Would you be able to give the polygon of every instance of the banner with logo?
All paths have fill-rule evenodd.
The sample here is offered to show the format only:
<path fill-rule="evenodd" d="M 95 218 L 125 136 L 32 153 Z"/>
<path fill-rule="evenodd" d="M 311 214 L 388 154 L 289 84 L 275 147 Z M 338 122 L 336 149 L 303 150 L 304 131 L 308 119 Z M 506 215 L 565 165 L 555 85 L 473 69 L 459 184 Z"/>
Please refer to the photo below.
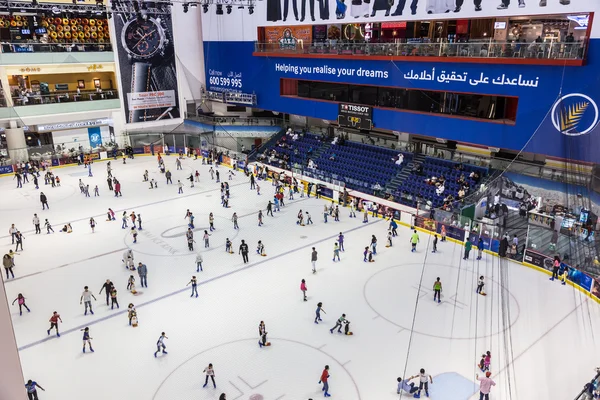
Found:
<path fill-rule="evenodd" d="M 149 12 L 146 19 L 138 18 L 133 14 L 125 13 L 115 13 L 115 31 L 118 43 L 116 47 L 119 64 L 122 91 L 125 93 L 124 109 L 127 123 L 136 123 L 179 118 L 181 116 L 178 98 L 178 87 L 173 40 L 171 7 L 169 3 L 155 3 L 160 8 L 161 14 L 156 16 Z"/>
<path fill-rule="evenodd" d="M 265 35 L 266 43 L 271 44 L 277 48 L 284 49 L 288 48 L 294 50 L 297 46 L 301 48 L 305 45 L 307 46 L 312 43 L 312 26 L 307 25 L 305 26 L 298 26 L 280 27 L 278 26 L 265 28 Z"/>
<path fill-rule="evenodd" d="M 88 133 L 90 145 L 91 149 L 102 145 L 102 142 L 101 131 L 100 127 L 92 127 L 88 128 Z"/>

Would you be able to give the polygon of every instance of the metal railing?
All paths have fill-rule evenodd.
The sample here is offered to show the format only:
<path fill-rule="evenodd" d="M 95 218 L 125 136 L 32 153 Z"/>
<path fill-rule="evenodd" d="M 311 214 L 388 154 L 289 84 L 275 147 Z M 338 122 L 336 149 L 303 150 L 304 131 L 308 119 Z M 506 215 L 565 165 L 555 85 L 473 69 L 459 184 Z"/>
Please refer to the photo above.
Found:
<path fill-rule="evenodd" d="M 283 122 L 283 118 L 246 117 L 213 116 L 203 115 L 194 115 L 190 113 L 186 113 L 186 119 L 188 119 L 212 125 L 230 125 L 253 126 L 280 126 Z"/>
<path fill-rule="evenodd" d="M 581 59 L 585 58 L 585 51 L 586 47 L 584 42 L 526 43 L 488 41 L 484 42 L 452 43 L 349 43 L 333 40 L 322 43 L 304 43 L 300 42 L 293 46 L 283 46 L 278 43 L 263 43 L 255 42 L 255 52 L 274 53 L 347 55 L 368 56 L 424 56 L 447 57 L 483 58 L 512 58 L 535 59 L 554 59 L 558 60 Z"/>
<path fill-rule="evenodd" d="M 1 53 L 48 53 L 71 52 L 108 52 L 113 51 L 112 47 L 110 43 L 12 43 L 4 42 L 0 44 Z"/>
<path fill-rule="evenodd" d="M 12 97 L 14 107 L 23 106 L 49 104 L 70 102 L 93 101 L 101 100 L 118 99 L 119 95 L 117 89 L 108 89 L 101 92 L 91 91 L 83 91 L 79 93 L 70 91 L 51 94 L 32 94 L 16 96 Z"/>

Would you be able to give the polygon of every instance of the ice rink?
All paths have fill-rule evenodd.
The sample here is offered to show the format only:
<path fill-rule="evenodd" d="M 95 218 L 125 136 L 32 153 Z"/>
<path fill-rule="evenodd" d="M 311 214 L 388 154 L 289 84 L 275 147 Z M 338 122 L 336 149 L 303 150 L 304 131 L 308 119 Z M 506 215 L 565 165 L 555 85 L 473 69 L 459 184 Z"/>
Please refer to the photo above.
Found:
<path fill-rule="evenodd" d="M 250 190 L 249 180 L 239 171 L 231 182 L 230 209 L 221 207 L 219 187 L 200 160 L 183 159 L 183 171 L 176 171 L 174 156 L 164 158 L 176 184 L 167 186 L 153 156 L 112 162 L 113 174 L 121 183 L 123 196 L 115 199 L 106 184 L 106 161 L 93 164 L 93 179 L 82 166 L 54 169 L 61 179 L 62 187 L 43 186 L 43 174 L 37 191 L 31 181 L 18 190 L 12 177 L 0 178 L 0 214 L 5 233 L 0 240 L 5 253 L 12 247 L 8 229 L 12 222 L 25 234 L 24 249 L 16 257 L 15 278 L 5 282 L 9 303 L 21 292 L 32 312 L 20 316 L 16 304 L 10 308 L 26 380 L 37 380 L 47 391 L 39 393 L 41 400 L 151 399 L 155 400 L 216 399 L 225 391 L 228 400 L 300 400 L 322 398 L 319 376 L 325 364 L 329 364 L 331 398 L 347 400 L 373 400 L 396 399 L 396 377 L 415 375 L 421 367 L 434 377 L 429 398 L 436 400 L 479 399 L 474 381 L 480 355 L 489 350 L 492 354 L 491 370 L 496 384 L 491 399 L 573 399 L 599 366 L 597 336 L 599 305 L 574 288 L 548 281 L 548 276 L 532 269 L 487 255 L 477 262 L 474 250 L 469 261 L 462 261 L 462 247 L 451 242 L 439 243 L 439 253 L 431 253 L 431 236 L 421 232 L 417 253 L 410 253 L 409 228 L 401 226 L 391 248 L 385 248 L 388 223 L 381 219 L 348 218 L 348 209 L 342 209 L 340 222 L 323 223 L 323 200 L 300 198 L 288 202 L 273 218 L 265 214 L 263 227 L 257 227 L 257 210 L 264 209 L 274 190 L 270 182 L 260 182 L 261 196 Z M 122 265 L 122 254 L 127 247 L 133 249 L 135 260 L 148 266 L 148 286 L 135 296 L 125 289 L 130 272 Z M 196 215 L 195 249 L 202 252 L 204 271 L 196 274 L 195 253 L 187 250 L 185 213 L 188 208 Z M 134 245 L 127 229 L 120 229 L 122 211 L 141 213 L 144 227 Z M 111 310 L 98 292 L 106 279 L 111 279 L 119 292 L 120 309 Z M 98 300 L 93 303 L 95 314 L 85 316 L 79 297 L 87 284 Z M 351 323 L 352 337 L 328 332 L 343 312 Z M 33 213 L 52 222 L 55 233 L 34 235 Z M 60 338 L 46 333 L 53 310 L 59 312 L 63 321 Z M 364 263 L 362 252 L 375 234 L 379 243 L 374 263 Z M 213 211 L 216 230 L 210 238 L 210 248 L 205 249 L 201 238 Z M 258 347 L 258 323 L 265 320 L 271 347 Z M 203 368 L 213 363 L 217 388 L 204 387 Z M 346 235 L 340 262 L 332 262 L 333 247 L 339 233 Z M 82 353 L 82 331 L 89 326 L 95 353 Z M 140 324 L 136 329 L 128 325 L 127 304 L 136 304 Z M 168 355 L 153 356 L 160 332 L 165 331 Z M 314 225 L 298 226 L 295 222 L 299 209 L 311 212 Z M 244 265 L 237 250 L 243 238 L 250 245 L 250 262 Z M 443 282 L 442 303 L 434 303 L 432 286 L 437 276 Z M 486 276 L 486 298 L 474 292 L 478 275 Z M 199 298 L 190 298 L 191 288 L 186 286 L 193 274 L 198 277 Z M 160 187 L 151 191 L 141 177 L 145 168 Z M 195 169 L 201 173 L 200 182 L 192 189 L 186 179 Z M 317 273 L 312 275 L 310 258 L 313 245 L 318 252 Z M 316 303 L 323 302 L 323 323 L 314 324 Z M 83 197 L 77 185 L 80 178 L 90 186 L 90 198 Z M 50 210 L 42 211 L 38 192 L 47 194 Z M 259 239 L 266 245 L 266 258 L 254 252 Z M 117 221 L 106 222 L 106 211 L 110 207 L 117 213 Z M 300 281 L 306 279 L 308 302 L 303 302 Z M 225 238 L 233 240 L 234 254 L 225 253 Z M 58 230 L 70 221 L 74 233 L 62 233 Z M 238 213 L 240 229 L 234 231 L 231 216 Z M 177 179 L 185 183 L 184 194 L 177 194 Z M 96 233 L 90 232 L 89 217 L 97 220 Z M 220 166 L 221 179 L 226 181 L 228 169 Z M 100 187 L 100 197 L 93 197 L 93 186 Z"/>

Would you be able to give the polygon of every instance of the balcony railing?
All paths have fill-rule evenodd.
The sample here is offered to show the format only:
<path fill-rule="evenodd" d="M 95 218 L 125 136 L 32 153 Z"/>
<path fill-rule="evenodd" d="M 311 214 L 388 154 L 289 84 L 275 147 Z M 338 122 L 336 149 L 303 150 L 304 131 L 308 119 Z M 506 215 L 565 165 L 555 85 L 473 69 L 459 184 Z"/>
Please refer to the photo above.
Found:
<path fill-rule="evenodd" d="M 76 52 L 109 52 L 113 51 L 110 43 L 29 43 L 1 43 L 0 48 L 2 53 L 53 53 Z"/>
<path fill-rule="evenodd" d="M 275 43 L 255 43 L 255 52 L 262 53 L 305 54 L 341 55 L 407 57 L 415 56 L 426 57 L 454 57 L 477 58 L 510 58 L 564 60 L 582 60 L 585 56 L 585 42 L 528 43 L 496 42 L 491 41 L 481 42 L 455 43 L 346 43 L 334 40 L 323 43 L 306 43 L 298 42 L 292 46 Z"/>
<path fill-rule="evenodd" d="M 38 94 L 33 94 L 17 96 L 12 97 L 14 107 L 59 103 L 75 102 L 119 99 L 118 91 L 114 89 L 108 89 L 101 92 L 91 91 L 76 93 L 78 92 L 64 92 L 44 95 Z"/>

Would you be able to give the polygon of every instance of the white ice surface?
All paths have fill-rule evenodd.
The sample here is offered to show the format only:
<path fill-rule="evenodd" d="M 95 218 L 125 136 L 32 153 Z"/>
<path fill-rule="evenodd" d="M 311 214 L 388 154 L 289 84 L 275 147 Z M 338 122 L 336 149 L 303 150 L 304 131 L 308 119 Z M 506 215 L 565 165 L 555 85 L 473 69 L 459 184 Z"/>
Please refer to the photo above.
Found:
<path fill-rule="evenodd" d="M 435 377 L 430 396 L 435 400 L 466 399 L 477 390 L 472 385 L 481 353 L 491 349 L 494 380 L 493 399 L 570 399 L 576 395 L 598 364 L 597 335 L 599 306 L 571 287 L 549 282 L 545 274 L 486 255 L 482 261 L 461 261 L 462 248 L 452 243 L 440 243 L 436 255 L 428 249 L 430 237 L 422 233 L 418 253 L 409 252 L 409 229 L 402 226 L 392 248 L 384 248 L 387 223 L 379 219 L 363 225 L 362 218 L 349 219 L 347 210 L 341 211 L 341 222 L 322 223 L 323 200 L 303 198 L 288 202 L 274 218 L 265 216 L 264 227 L 257 227 L 257 210 L 264 209 L 273 189 L 269 182 L 260 182 L 262 195 L 249 190 L 248 179 L 239 172 L 231 182 L 230 209 L 221 208 L 218 187 L 199 160 L 183 160 L 184 171 L 175 171 L 175 157 L 165 159 L 175 178 L 187 183 L 184 194 L 178 196 L 176 185 L 166 185 L 153 157 L 139 157 L 125 165 L 113 160 L 114 175 L 121 181 L 123 197 L 115 198 L 107 191 L 105 161 L 93 164 L 94 179 L 81 166 L 53 170 L 62 178 L 62 188 L 41 187 L 36 191 L 31 182 L 19 190 L 11 178 L 0 178 L 0 220 L 5 230 L 14 222 L 25 234 L 24 249 L 16 258 L 15 279 L 5 282 L 10 302 L 22 292 L 32 312 L 19 316 L 16 304 L 12 314 L 25 377 L 39 382 L 48 391 L 39 393 L 42 400 L 75 399 L 216 399 L 224 391 L 228 399 L 263 400 L 322 398 L 318 380 L 324 364 L 330 364 L 332 398 L 347 400 L 395 399 L 396 377 L 413 375 L 422 367 Z M 126 247 L 133 248 L 136 261 L 147 263 L 149 288 L 138 288 L 142 293 L 135 297 L 125 290 L 128 274 L 120 260 Z M 184 214 L 188 207 L 196 216 L 196 248 L 204 253 L 204 272 L 195 273 L 195 255 L 187 251 Z M 121 211 L 141 213 L 144 227 L 136 245 L 120 224 Z M 98 291 L 107 277 L 117 285 L 121 310 L 109 310 Z M 97 298 L 94 315 L 84 316 L 78 297 L 88 284 Z M 51 221 L 57 233 L 34 235 L 31 219 L 34 213 Z M 350 321 L 354 336 L 332 335 L 328 331 L 343 312 Z M 211 237 L 211 249 L 204 250 L 199 228 L 208 227 L 208 213 L 214 212 L 217 231 Z M 374 233 L 380 241 L 375 263 L 362 263 L 362 252 Z M 95 354 L 81 354 L 81 327 L 90 326 Z M 62 315 L 61 338 L 45 335 L 54 309 Z M 203 369 L 210 362 L 215 365 L 217 389 L 203 388 Z M 341 230 L 346 238 L 341 262 L 331 262 L 333 243 Z M 272 347 L 258 349 L 257 325 L 264 319 Z M 140 326 L 129 328 L 125 311 L 130 301 L 137 306 Z M 160 331 L 167 332 L 167 355 L 152 357 Z M 438 305 L 432 301 L 432 284 L 437 276 L 443 281 L 443 302 Z M 297 210 L 310 211 L 315 225 L 302 227 L 295 225 Z M 242 238 L 251 246 L 250 263 L 245 266 L 236 251 Z M 186 284 L 192 275 L 199 276 L 199 298 L 190 298 Z M 485 274 L 487 298 L 475 294 L 476 277 Z M 159 188 L 151 191 L 141 178 L 145 168 L 159 183 Z M 318 274 L 311 274 L 310 249 L 314 245 L 319 253 Z M 326 313 L 320 325 L 313 324 L 315 307 L 320 300 Z M 202 182 L 192 189 L 184 179 L 197 168 Z M 79 178 L 90 184 L 91 198 L 81 196 L 77 184 Z M 39 202 L 39 190 L 46 192 L 51 209 L 43 212 Z M 303 302 L 299 286 L 302 278 L 307 281 L 309 302 Z M 266 245 L 267 258 L 253 253 L 259 239 Z M 224 253 L 225 237 L 233 239 L 235 254 Z M 240 232 L 234 231 L 230 218 L 235 210 L 239 216 Z M 105 222 L 108 206 L 117 212 L 117 221 Z M 71 221 L 74 233 L 59 233 L 60 227 Z M 3 235 L 0 242 L 6 253 L 10 247 L 10 237 Z M 97 221 L 96 233 L 92 233 L 87 222 L 92 215 Z M 93 198 L 93 185 L 100 186 L 101 197 Z M 220 167 L 222 179 L 226 179 L 228 169 Z"/>

